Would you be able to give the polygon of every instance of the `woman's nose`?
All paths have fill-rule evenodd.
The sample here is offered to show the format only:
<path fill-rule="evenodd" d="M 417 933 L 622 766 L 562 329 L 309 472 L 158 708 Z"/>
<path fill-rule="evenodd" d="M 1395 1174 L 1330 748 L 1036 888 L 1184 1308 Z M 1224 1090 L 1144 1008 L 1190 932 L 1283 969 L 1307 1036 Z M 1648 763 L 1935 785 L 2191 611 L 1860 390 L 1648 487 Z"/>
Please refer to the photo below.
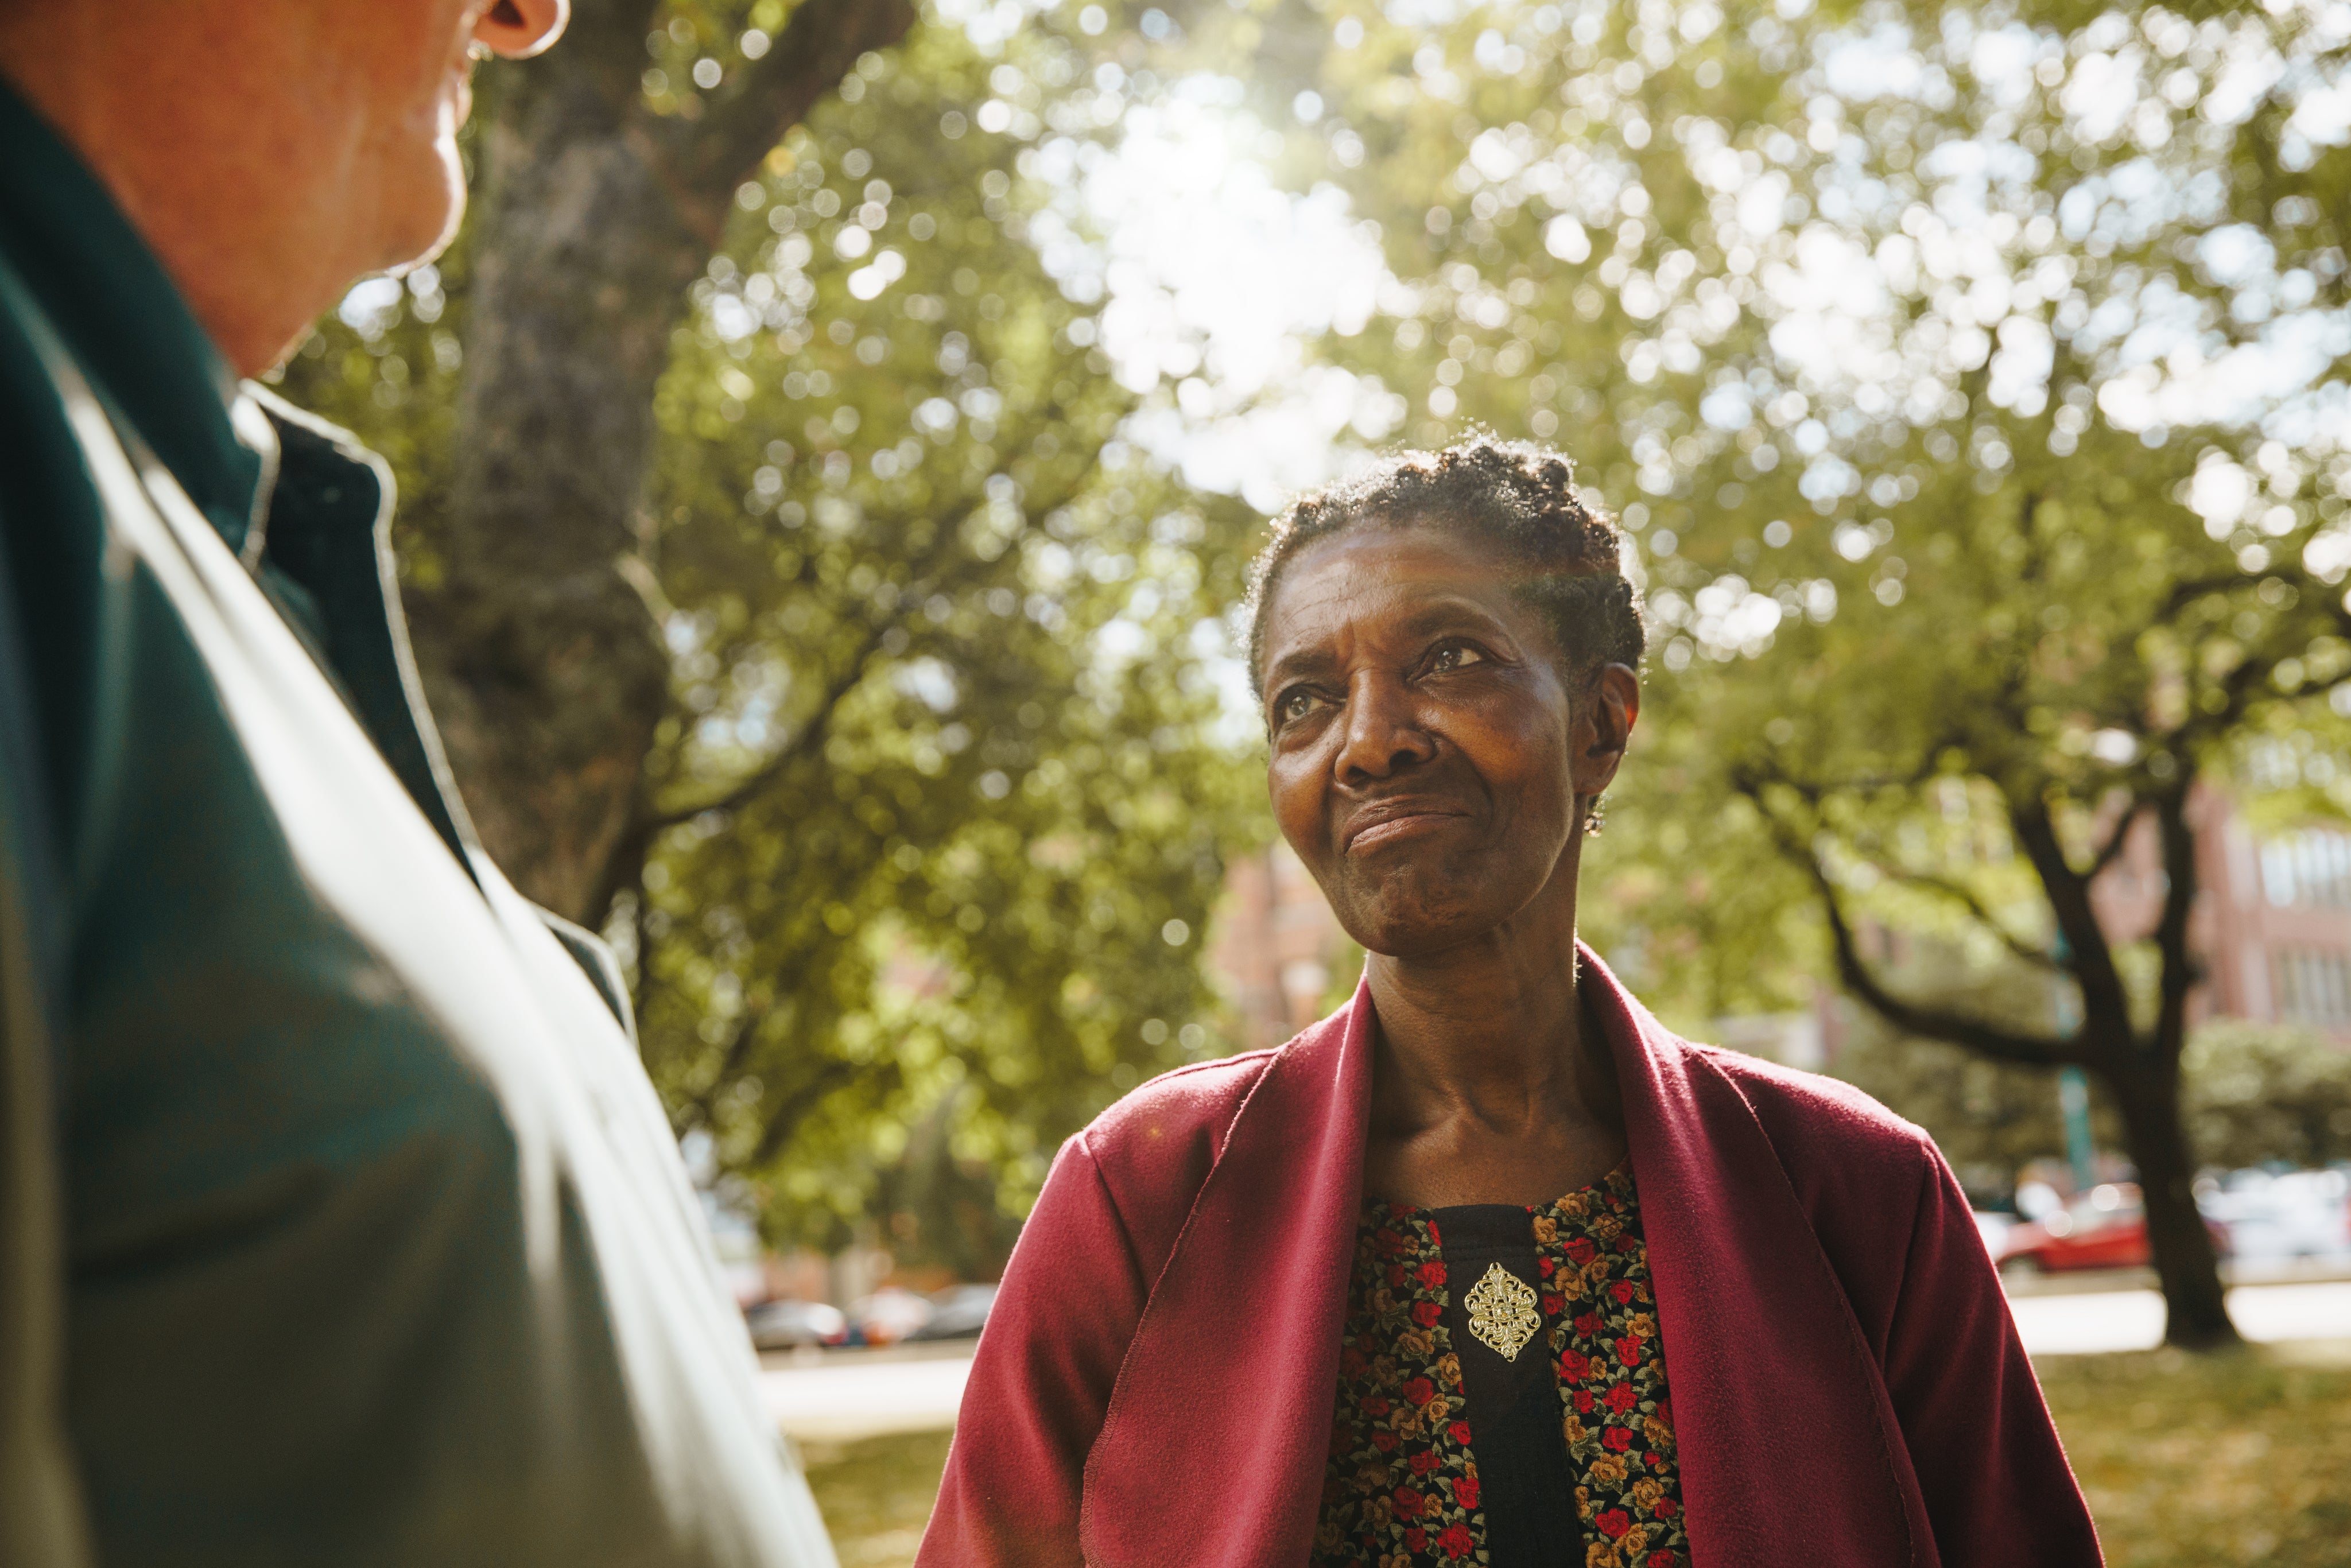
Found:
<path fill-rule="evenodd" d="M 1341 749 L 1333 766 L 1339 779 L 1383 779 L 1428 759 L 1434 753 L 1434 739 L 1420 723 L 1415 706 L 1402 683 L 1368 673 L 1352 684 L 1344 716 Z"/>

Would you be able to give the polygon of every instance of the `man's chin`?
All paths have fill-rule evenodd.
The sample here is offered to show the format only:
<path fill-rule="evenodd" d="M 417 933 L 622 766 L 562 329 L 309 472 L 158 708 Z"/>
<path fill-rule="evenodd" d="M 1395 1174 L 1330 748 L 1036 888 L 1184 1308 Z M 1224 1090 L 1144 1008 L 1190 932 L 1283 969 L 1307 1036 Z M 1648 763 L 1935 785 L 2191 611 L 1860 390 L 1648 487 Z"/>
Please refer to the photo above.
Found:
<path fill-rule="evenodd" d="M 391 213 L 375 270 L 394 273 L 431 261 L 445 249 L 456 235 L 465 212 L 466 192 L 453 146 L 433 178 L 418 179 Z"/>

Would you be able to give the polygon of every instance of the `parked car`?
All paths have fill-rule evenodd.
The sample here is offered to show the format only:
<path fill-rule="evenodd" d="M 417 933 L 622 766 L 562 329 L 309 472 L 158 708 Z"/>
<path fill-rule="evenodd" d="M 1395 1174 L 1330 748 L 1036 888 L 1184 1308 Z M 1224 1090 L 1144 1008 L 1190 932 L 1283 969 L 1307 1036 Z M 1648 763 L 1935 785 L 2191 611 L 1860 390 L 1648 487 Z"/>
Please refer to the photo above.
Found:
<path fill-rule="evenodd" d="M 914 1334 L 931 1321 L 935 1310 L 929 1297 L 898 1287 L 885 1287 L 852 1303 L 848 1315 L 866 1344 L 883 1345 L 897 1343 Z"/>
<path fill-rule="evenodd" d="M 2199 1207 L 2209 1218 L 2227 1226 L 2232 1255 L 2241 1260 L 2262 1261 L 2351 1257 L 2351 1171 L 2334 1169 L 2278 1173 L 2257 1169 L 2231 1172 L 2199 1188 Z"/>
<path fill-rule="evenodd" d="M 977 1338 L 980 1333 L 998 1288 L 988 1284 L 969 1284 L 952 1287 L 932 1294 L 933 1314 L 925 1324 L 906 1336 L 909 1341 L 945 1341 Z"/>
<path fill-rule="evenodd" d="M 795 1349 L 806 1346 L 837 1345 L 847 1342 L 851 1329 L 847 1319 L 840 1310 L 823 1302 L 778 1299 L 759 1303 L 747 1310 L 745 1318 L 755 1346 L 761 1351 Z"/>
<path fill-rule="evenodd" d="M 2136 1184 L 2102 1184 L 2040 1219 L 2013 1228 L 2005 1238 L 1997 1259 L 2003 1274 L 2140 1267 L 2151 1260 L 2141 1193 Z M 2218 1249 L 2225 1256 L 2231 1248 L 2228 1228 L 2209 1217 L 2204 1220 Z"/>

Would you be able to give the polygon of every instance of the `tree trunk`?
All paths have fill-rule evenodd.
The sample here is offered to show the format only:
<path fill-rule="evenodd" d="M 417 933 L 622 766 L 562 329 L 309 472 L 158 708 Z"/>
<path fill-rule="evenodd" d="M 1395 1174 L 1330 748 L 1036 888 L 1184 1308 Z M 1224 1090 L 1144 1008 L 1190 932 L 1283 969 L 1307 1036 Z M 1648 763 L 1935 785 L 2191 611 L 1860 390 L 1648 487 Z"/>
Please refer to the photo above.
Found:
<path fill-rule="evenodd" d="M 710 247 L 685 227 L 627 135 L 633 91 L 615 105 L 591 50 L 565 47 L 504 82 L 481 140 L 481 187 L 445 583 L 424 608 L 421 635 L 440 720 L 469 810 L 490 852 L 527 895 L 567 915 L 580 916 L 622 826 L 667 696 L 668 662 L 647 607 L 615 568 L 632 548 L 653 436 L 653 396 L 685 296 Z"/>
<path fill-rule="evenodd" d="M 2227 1312 L 2214 1244 L 2196 1204 L 2192 1186 L 2196 1167 L 2182 1119 L 2176 1056 L 2168 1064 L 2151 1053 L 2119 1070 L 2107 1069 L 2100 1074 L 2116 1099 L 2131 1157 L 2138 1171 L 2151 1251 L 2168 1311 L 2166 1343 L 2199 1351 L 2234 1343 L 2239 1336 Z"/>
<path fill-rule="evenodd" d="M 2185 1127 L 2179 1090 L 2188 998 L 2199 974 L 2186 935 L 2196 892 L 2193 832 L 2187 819 L 2188 779 L 2152 802 L 2162 838 L 2168 886 L 2156 939 L 2163 956 L 2162 996 L 2153 1036 L 2143 1040 L 2133 1027 L 2128 994 L 2088 892 L 2099 869 L 2121 853 L 2137 809 L 2109 824 L 2108 850 L 2087 874 L 2074 870 L 2044 807 L 2033 797 L 2011 808 L 2011 823 L 2046 892 L 2061 934 L 2054 960 L 2080 984 L 2084 1016 L 2073 1033 L 2039 1039 L 1955 1010 L 1896 996 L 1863 959 L 1832 876 L 1806 836 L 1782 829 L 1782 848 L 1812 873 L 1826 915 L 1840 977 L 1855 998 L 1897 1030 L 1958 1045 L 1996 1061 L 2044 1068 L 2071 1063 L 2095 1073 L 2115 1095 L 2142 1186 L 2150 1249 L 2168 1308 L 2167 1343 L 2198 1350 L 2236 1343 L 2238 1336 L 2227 1312 L 2215 1249 L 2193 1198 L 2194 1158 Z M 1768 810 L 1761 790 L 1750 787 L 1749 797 Z"/>
<path fill-rule="evenodd" d="M 805 0 L 759 65 L 739 64 L 726 89 L 669 117 L 651 114 L 640 95 L 653 0 L 578 0 L 568 37 L 548 56 L 502 76 L 486 95 L 472 245 L 472 284 L 444 582 L 411 597 L 421 661 L 465 800 L 488 851 L 527 895 L 565 915 L 593 921 L 611 883 L 607 865 L 632 822 L 647 757 L 668 703 L 669 658 L 649 609 L 618 567 L 651 533 L 642 511 L 654 433 L 653 402 L 692 283 L 720 243 L 737 184 L 864 51 L 892 44 L 914 21 L 907 0 Z"/>

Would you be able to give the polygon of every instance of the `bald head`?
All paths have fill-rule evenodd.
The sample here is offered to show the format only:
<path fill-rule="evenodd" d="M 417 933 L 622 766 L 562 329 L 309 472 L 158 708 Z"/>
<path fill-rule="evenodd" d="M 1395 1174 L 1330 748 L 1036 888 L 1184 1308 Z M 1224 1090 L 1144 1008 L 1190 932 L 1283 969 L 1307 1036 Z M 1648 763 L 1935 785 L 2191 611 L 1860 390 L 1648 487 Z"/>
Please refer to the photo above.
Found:
<path fill-rule="evenodd" d="M 517 57 L 548 47 L 564 28 L 570 0 L 381 0 L 326 5 L 306 0 L 0 0 L 0 74 L 78 149 L 147 239 L 227 359 L 244 375 L 267 369 L 357 277 L 422 260 L 444 245 L 463 212 L 464 193 L 455 136 L 469 108 L 471 56 L 483 50 Z"/>

